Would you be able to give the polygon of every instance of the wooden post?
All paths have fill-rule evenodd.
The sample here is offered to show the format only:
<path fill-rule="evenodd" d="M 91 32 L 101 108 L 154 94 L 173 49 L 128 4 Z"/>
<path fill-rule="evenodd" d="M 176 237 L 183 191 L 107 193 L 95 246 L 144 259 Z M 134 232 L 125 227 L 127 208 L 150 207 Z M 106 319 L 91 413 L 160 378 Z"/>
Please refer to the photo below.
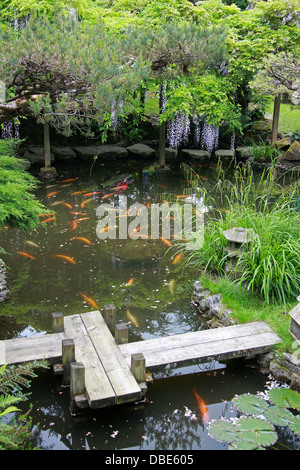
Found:
<path fill-rule="evenodd" d="M 276 96 L 275 95 L 273 113 L 272 130 L 271 141 L 271 145 L 275 145 L 277 140 L 278 130 L 279 120 L 280 108 L 281 98 L 281 94 L 280 94 Z"/>
<path fill-rule="evenodd" d="M 159 159 L 160 167 L 165 167 L 165 155 L 166 135 L 166 123 L 165 121 L 159 124 Z M 159 113 L 161 114 L 163 111 L 163 93 L 162 88 L 160 88 L 159 103 Z"/>
<path fill-rule="evenodd" d="M 53 333 L 59 333 L 64 331 L 64 317 L 62 312 L 55 312 L 57 313 L 52 313 L 52 327 Z"/>
<path fill-rule="evenodd" d="M 117 324 L 115 327 L 115 340 L 117 344 L 121 344 L 128 343 L 128 325 L 124 323 L 125 324 Z"/>
<path fill-rule="evenodd" d="M 44 148 L 45 164 L 45 168 L 47 168 L 51 166 L 50 146 L 50 129 L 49 122 L 45 122 L 44 125 Z"/>
<path fill-rule="evenodd" d="M 76 404 L 75 400 L 77 395 L 83 395 L 85 392 L 85 369 L 83 364 L 79 362 L 74 362 L 70 364 L 70 402 L 72 412 L 76 412 Z"/>
<path fill-rule="evenodd" d="M 145 382 L 145 371 L 146 373 L 145 364 L 145 358 L 143 354 L 141 353 L 131 354 L 131 371 L 133 375 L 138 383 L 142 383 Z"/>
<path fill-rule="evenodd" d="M 104 306 L 104 318 L 107 325 L 109 329 L 113 336 L 115 334 L 116 316 L 116 308 L 114 304 L 108 304 Z"/>
<path fill-rule="evenodd" d="M 75 344 L 73 339 L 65 339 L 63 340 L 62 341 L 62 356 L 63 378 L 63 384 L 67 386 L 70 382 L 70 366 L 72 362 L 75 362 Z"/>

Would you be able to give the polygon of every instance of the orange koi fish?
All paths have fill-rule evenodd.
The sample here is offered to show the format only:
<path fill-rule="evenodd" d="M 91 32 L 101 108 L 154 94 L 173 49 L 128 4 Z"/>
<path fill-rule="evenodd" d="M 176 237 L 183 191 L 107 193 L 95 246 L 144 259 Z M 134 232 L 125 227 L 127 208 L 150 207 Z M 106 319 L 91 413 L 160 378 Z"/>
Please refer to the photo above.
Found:
<path fill-rule="evenodd" d="M 71 222 L 80 222 L 80 221 L 89 219 L 89 217 L 83 217 L 79 218 Z"/>
<path fill-rule="evenodd" d="M 70 211 L 71 214 L 76 215 L 83 216 L 83 217 L 87 216 L 87 214 L 79 212 Z"/>
<path fill-rule="evenodd" d="M 58 183 L 65 183 L 75 181 L 79 178 L 71 178 L 69 179 L 63 180 Z"/>
<path fill-rule="evenodd" d="M 71 206 L 73 205 L 68 204 L 70 203 L 61 202 L 60 204 L 64 205 L 65 206 L 70 209 L 74 208 Z"/>
<path fill-rule="evenodd" d="M 54 220 L 55 218 L 56 217 L 51 217 L 46 219 L 42 221 L 40 222 L 42 223 L 47 223 Z"/>
<path fill-rule="evenodd" d="M 112 229 L 112 227 L 113 226 L 109 225 L 105 227 L 96 233 L 101 234 L 108 231 L 111 227 Z"/>
<path fill-rule="evenodd" d="M 207 424 L 209 420 L 208 410 L 206 405 L 202 398 L 200 396 L 196 391 L 195 386 L 193 389 L 193 392 L 197 400 L 201 417 L 203 421 Z"/>
<path fill-rule="evenodd" d="M 170 247 L 172 246 L 171 242 L 164 238 L 160 236 L 159 235 L 159 239 L 166 245 Z"/>
<path fill-rule="evenodd" d="M 180 262 L 182 258 L 182 253 L 180 252 L 181 253 L 177 254 L 173 260 L 173 264 L 176 264 Z"/>
<path fill-rule="evenodd" d="M 55 191 L 54 191 L 50 193 L 47 195 L 46 196 L 47 198 L 55 195 L 59 193 L 61 191 L 59 190 Z"/>
<path fill-rule="evenodd" d="M 37 258 L 25 252 L 20 251 L 16 252 L 21 255 L 30 259 L 32 259 L 36 260 Z"/>
<path fill-rule="evenodd" d="M 89 202 L 93 200 L 93 198 L 90 198 L 86 200 L 81 203 L 81 208 L 85 208 L 83 207 Z"/>
<path fill-rule="evenodd" d="M 82 195 L 84 196 L 82 197 L 93 196 L 97 194 L 102 194 L 102 191 L 95 191 L 91 192 L 88 193 Z"/>
<path fill-rule="evenodd" d="M 75 237 L 70 240 L 78 240 L 82 241 L 87 244 L 90 245 L 92 244 L 90 240 L 86 238 L 82 237 Z"/>
<path fill-rule="evenodd" d="M 74 221 L 72 221 L 70 222 L 71 226 L 70 231 L 72 231 L 76 229 L 78 225 L 78 222 Z"/>
<path fill-rule="evenodd" d="M 83 297 L 83 298 L 91 307 L 96 309 L 99 310 L 99 306 L 98 305 L 94 300 L 82 293 L 79 294 Z"/>
<path fill-rule="evenodd" d="M 86 192 L 82 190 L 81 191 L 77 191 L 70 194 L 72 195 L 76 195 L 81 194 Z"/>
<path fill-rule="evenodd" d="M 68 256 L 64 255 L 51 255 L 53 259 L 54 258 L 60 258 L 67 262 L 71 264 L 76 264 L 75 260 L 72 258 Z"/>
<path fill-rule="evenodd" d="M 186 195 L 174 195 L 174 197 L 179 198 L 186 198 L 190 196 Z"/>
<path fill-rule="evenodd" d="M 127 317 L 130 321 L 133 324 L 137 327 L 138 327 L 138 323 L 135 317 L 130 313 L 129 309 L 127 309 L 126 313 Z"/>
<path fill-rule="evenodd" d="M 201 175 L 197 175 L 203 180 L 205 180 L 205 177 Z"/>
<path fill-rule="evenodd" d="M 114 192 L 107 194 L 102 197 L 102 199 L 105 199 L 110 197 L 116 194 L 118 192 Z"/>
<path fill-rule="evenodd" d="M 166 186 L 161 184 L 158 184 L 159 187 L 166 189 Z"/>
<path fill-rule="evenodd" d="M 128 286 L 132 285 L 135 279 L 136 278 L 131 278 L 127 283 Z"/>

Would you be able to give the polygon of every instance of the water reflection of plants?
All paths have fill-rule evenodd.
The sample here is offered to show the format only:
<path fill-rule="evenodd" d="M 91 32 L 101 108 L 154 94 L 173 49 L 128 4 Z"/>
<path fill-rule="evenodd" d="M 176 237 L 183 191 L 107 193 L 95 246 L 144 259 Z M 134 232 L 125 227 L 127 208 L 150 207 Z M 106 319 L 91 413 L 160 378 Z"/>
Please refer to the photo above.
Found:
<path fill-rule="evenodd" d="M 229 450 L 247 450 L 262 449 L 274 445 L 278 438 L 276 430 L 276 426 L 287 426 L 289 430 L 300 436 L 300 415 L 292 413 L 300 410 L 300 392 L 283 387 L 281 388 L 273 388 L 266 393 L 260 396 L 251 394 L 245 394 L 234 397 L 232 401 L 237 410 L 244 414 L 240 417 L 233 420 L 222 419 L 211 421 L 208 431 L 210 436 L 222 442 L 229 443 Z"/>

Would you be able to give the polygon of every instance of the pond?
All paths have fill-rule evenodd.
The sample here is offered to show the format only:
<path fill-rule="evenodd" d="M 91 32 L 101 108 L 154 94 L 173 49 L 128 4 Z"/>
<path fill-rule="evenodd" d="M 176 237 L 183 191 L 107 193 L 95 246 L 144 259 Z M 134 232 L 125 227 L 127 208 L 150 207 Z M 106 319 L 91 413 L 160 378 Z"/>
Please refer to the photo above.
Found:
<path fill-rule="evenodd" d="M 0 244 L 9 253 L 2 256 L 8 267 L 9 296 L 0 305 L 0 339 L 51 333 L 51 312 L 62 312 L 65 316 L 91 310 L 98 307 L 101 311 L 106 304 L 114 303 L 117 308 L 117 322 L 129 322 L 129 342 L 199 330 L 204 328 L 191 301 L 192 286 L 196 279 L 188 269 L 182 269 L 182 262 L 173 263 L 175 251 L 166 246 L 163 240 L 146 238 L 100 239 L 97 235 L 97 207 L 105 202 L 116 208 L 121 194 L 127 198 L 128 207 L 137 202 L 144 205 L 162 202 L 167 195 L 191 195 L 189 183 L 179 164 L 172 165 L 171 172 L 156 172 L 153 166 L 135 161 L 98 163 L 92 169 L 88 164 L 56 165 L 59 177 L 53 182 L 42 182 L 35 194 L 55 216 L 41 218 L 44 222 L 37 230 L 27 233 L 11 228 L 0 233 Z M 209 419 L 228 418 L 235 417 L 237 413 L 230 401 L 235 394 L 263 392 L 269 379 L 237 360 L 227 364 L 216 363 L 169 369 L 164 375 L 156 374 L 154 382 L 149 384 L 145 401 L 99 410 L 72 417 L 69 408 L 69 391 L 51 371 L 38 371 L 38 377 L 32 381 L 30 402 L 34 406 L 31 414 L 35 423 L 40 423 L 37 445 L 42 449 L 155 450 L 224 450 L 228 446 L 213 439 L 207 434 L 207 424 L 201 419 L 193 389 L 202 397 L 208 408 Z M 213 162 L 208 164 L 196 162 L 190 165 L 201 175 L 201 182 L 211 192 L 218 178 L 218 166 Z M 300 443 L 288 434 L 283 434 L 276 447 L 300 448 Z M 29 401 L 21 405 L 24 411 L 28 409 Z M 232 172 L 230 164 L 228 174 Z"/>

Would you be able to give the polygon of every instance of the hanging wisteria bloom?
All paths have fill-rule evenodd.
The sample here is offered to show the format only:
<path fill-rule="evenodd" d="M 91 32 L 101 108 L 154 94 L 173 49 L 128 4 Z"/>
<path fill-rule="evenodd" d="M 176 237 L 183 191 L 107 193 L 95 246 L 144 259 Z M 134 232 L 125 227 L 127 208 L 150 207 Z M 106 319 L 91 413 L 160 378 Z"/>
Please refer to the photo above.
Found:
<path fill-rule="evenodd" d="M 213 150 L 218 148 L 219 142 L 219 126 L 208 125 L 205 121 L 203 125 L 201 144 L 201 148 L 206 150 L 210 152 L 210 154 Z"/>
<path fill-rule="evenodd" d="M 20 137 L 19 127 L 19 123 L 17 122 L 12 123 L 12 121 L 8 121 L 4 123 L 3 123 L 1 127 L 1 139 L 3 140 L 7 140 L 15 138 L 15 139 L 19 139 Z"/>
<path fill-rule="evenodd" d="M 230 147 L 231 150 L 234 150 L 235 144 L 235 132 L 233 132 L 231 136 L 231 140 Z"/>
<path fill-rule="evenodd" d="M 122 126 L 122 120 L 119 114 L 122 114 L 123 110 L 123 102 L 121 99 L 118 103 L 115 101 L 113 102 L 111 116 L 111 125 L 114 131 L 115 131 L 119 130 Z"/>
<path fill-rule="evenodd" d="M 161 111 L 165 113 L 167 101 L 167 93 L 166 95 L 167 87 L 167 80 L 165 80 L 163 84 L 164 85 L 160 85 L 158 91 L 158 97 L 160 97 L 161 95 L 162 101 L 162 107 Z"/>
<path fill-rule="evenodd" d="M 181 143 L 187 143 L 190 132 L 190 119 L 188 115 L 181 113 L 177 113 L 172 121 L 167 123 L 167 138 L 169 145 L 173 148 L 178 148 Z"/>

